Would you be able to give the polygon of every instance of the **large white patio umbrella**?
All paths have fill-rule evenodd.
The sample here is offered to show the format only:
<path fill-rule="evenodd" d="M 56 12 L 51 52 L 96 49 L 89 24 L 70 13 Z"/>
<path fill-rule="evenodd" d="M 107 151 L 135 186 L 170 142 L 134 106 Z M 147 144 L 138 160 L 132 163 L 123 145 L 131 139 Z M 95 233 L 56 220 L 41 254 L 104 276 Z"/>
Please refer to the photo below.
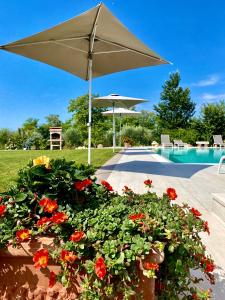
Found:
<path fill-rule="evenodd" d="M 115 109 L 103 112 L 102 113 L 103 115 L 108 116 L 113 116 L 118 115 L 120 118 L 120 147 L 121 145 L 121 118 L 125 116 L 136 116 L 140 115 L 140 112 L 135 111 L 126 109 L 121 107 L 119 108 L 115 108 Z M 114 142 L 114 136 L 116 141 L 116 132 L 113 132 L 113 144 Z M 113 121 L 113 128 L 115 131 L 115 124 Z M 116 120 L 113 117 L 114 121 Z"/>
<path fill-rule="evenodd" d="M 89 80 L 89 104 L 88 135 L 88 163 L 91 164 L 91 127 L 92 115 L 91 117 L 92 107 L 91 99 L 92 91 L 92 78 L 101 76 L 112 73 L 141 67 L 167 64 L 167 62 L 138 39 L 117 19 L 113 15 L 104 4 L 100 3 L 97 7 L 89 10 L 80 15 L 49 29 L 36 34 L 8 44 L 0 46 L 0 49 L 15 53 L 59 68 L 73 74 L 85 80 Z"/>

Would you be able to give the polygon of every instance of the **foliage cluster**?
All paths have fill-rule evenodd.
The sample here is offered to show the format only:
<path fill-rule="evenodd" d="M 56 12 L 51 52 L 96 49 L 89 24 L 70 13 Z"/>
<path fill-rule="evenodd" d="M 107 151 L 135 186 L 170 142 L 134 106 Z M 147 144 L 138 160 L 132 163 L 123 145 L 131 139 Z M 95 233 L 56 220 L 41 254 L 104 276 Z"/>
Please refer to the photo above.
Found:
<path fill-rule="evenodd" d="M 184 204 L 179 206 L 176 202 L 176 191 L 169 187 L 162 197 L 158 197 L 155 193 L 151 192 L 152 180 L 145 180 L 146 192 L 140 196 L 127 187 L 124 187 L 124 193 L 121 197 L 115 192 L 108 182 L 103 181 L 98 185 L 93 177 L 93 169 L 60 159 L 50 160 L 46 157 L 39 157 L 19 172 L 19 178 L 16 186 L 5 193 L 1 194 L 0 202 L 0 247 L 7 247 L 10 243 L 16 247 L 40 236 L 55 236 L 53 249 L 39 249 L 34 255 L 34 263 L 37 268 L 48 268 L 50 272 L 50 288 L 58 279 L 66 287 L 70 285 L 77 274 L 85 274 L 82 287 L 81 299 L 113 299 L 118 295 L 123 295 L 124 300 L 135 294 L 138 283 L 137 268 L 143 265 L 143 274 L 150 278 L 157 278 L 157 290 L 159 299 L 209 299 L 208 292 L 199 291 L 195 286 L 201 279 L 194 276 L 190 273 L 190 269 L 201 269 L 213 283 L 213 271 L 214 267 L 212 259 L 206 255 L 206 250 L 199 235 L 202 231 L 209 233 L 208 223 L 201 219 L 201 213 L 196 209 Z M 148 260 L 148 256 L 152 251 L 157 252 L 165 251 L 165 261 L 160 266 Z M 61 272 L 56 275 L 47 264 L 50 258 L 61 265 Z"/>

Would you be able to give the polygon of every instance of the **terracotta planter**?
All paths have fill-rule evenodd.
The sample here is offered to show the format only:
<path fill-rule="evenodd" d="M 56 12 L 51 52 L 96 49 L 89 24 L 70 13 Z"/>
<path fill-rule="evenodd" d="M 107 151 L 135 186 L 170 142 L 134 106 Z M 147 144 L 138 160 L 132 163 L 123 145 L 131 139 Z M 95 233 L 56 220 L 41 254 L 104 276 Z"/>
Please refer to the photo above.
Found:
<path fill-rule="evenodd" d="M 33 261 L 32 262 L 33 255 L 39 248 L 50 248 L 53 242 L 53 238 L 43 237 L 29 243 L 22 243 L 22 247 L 19 249 L 9 246 L 8 251 L 4 250 L 0 250 L 0 300 L 73 300 L 78 299 L 79 295 L 81 292 L 80 283 L 84 277 L 77 276 L 76 280 L 71 288 L 67 289 L 63 287 L 58 281 L 53 288 L 48 288 L 49 280 L 49 271 L 44 269 L 41 270 L 35 269 Z M 137 269 L 140 279 L 140 285 L 137 292 L 140 294 L 142 291 L 145 300 L 154 300 L 155 283 L 155 279 L 149 279 L 143 275 L 140 269 L 141 264 Z M 147 260 L 152 262 L 161 263 L 164 258 L 163 254 L 155 253 L 151 253 L 147 259 Z M 50 270 L 55 272 L 57 274 L 60 270 L 60 266 L 54 264 L 50 261 L 48 265 Z M 122 299 L 124 298 L 116 297 L 116 299 Z"/>
<path fill-rule="evenodd" d="M 124 143 L 124 148 L 128 148 L 131 147 L 131 144 L 127 143 Z"/>

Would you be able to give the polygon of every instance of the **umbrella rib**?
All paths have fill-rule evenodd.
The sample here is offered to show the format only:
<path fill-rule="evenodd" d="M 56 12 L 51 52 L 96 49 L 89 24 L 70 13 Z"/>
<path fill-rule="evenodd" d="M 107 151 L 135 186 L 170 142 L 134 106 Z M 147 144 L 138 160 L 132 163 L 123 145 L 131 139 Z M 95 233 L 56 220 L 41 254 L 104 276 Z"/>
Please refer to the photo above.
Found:
<path fill-rule="evenodd" d="M 87 36 L 81 36 L 77 37 L 68 38 L 58 39 L 54 39 L 43 41 L 32 42 L 16 44 L 10 45 L 11 44 L 0 46 L 0 49 L 6 49 L 7 51 L 7 48 L 11 48 L 23 46 L 30 46 L 38 44 L 42 44 L 56 42 L 68 41 L 72 40 L 85 39 L 89 39 L 89 37 Z"/>
<path fill-rule="evenodd" d="M 88 52 L 83 50 L 76 47 L 70 46 L 66 44 L 56 41 L 54 41 L 54 43 L 59 45 L 62 46 L 63 46 L 70 49 L 75 50 L 76 50 L 83 53 L 88 54 Z"/>
<path fill-rule="evenodd" d="M 127 52 L 131 50 L 127 49 L 120 49 L 122 50 L 117 50 L 107 51 L 97 52 L 93 52 L 94 55 L 104 54 L 113 53 Z"/>
<path fill-rule="evenodd" d="M 112 42 L 102 38 L 97 37 L 97 39 L 103 42 L 113 45 L 115 45 L 127 50 L 127 51 L 131 51 L 151 58 L 165 63 L 169 63 L 168 62 L 161 58 L 157 57 L 156 56 L 141 52 L 141 51 L 128 47 L 116 42 Z M 111 51 L 107 52 L 110 53 L 110 52 Z"/>

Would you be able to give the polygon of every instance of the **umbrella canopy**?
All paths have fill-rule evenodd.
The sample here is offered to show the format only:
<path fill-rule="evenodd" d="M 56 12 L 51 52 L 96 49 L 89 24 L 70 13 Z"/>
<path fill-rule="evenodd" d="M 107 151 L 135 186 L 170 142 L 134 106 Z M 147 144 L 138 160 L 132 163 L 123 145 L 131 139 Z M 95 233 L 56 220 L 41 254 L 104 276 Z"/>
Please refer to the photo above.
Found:
<path fill-rule="evenodd" d="M 135 111 L 126 109 L 124 108 L 115 108 L 113 112 L 113 110 L 106 111 L 101 113 L 104 115 L 108 116 L 112 116 L 113 114 L 118 115 L 121 117 L 122 116 L 135 116 L 140 114 L 140 112 Z"/>
<path fill-rule="evenodd" d="M 96 107 L 122 107 L 129 108 L 141 103 L 145 102 L 149 102 L 148 101 L 143 99 L 131 97 L 122 96 L 117 94 L 110 94 L 110 95 L 94 98 L 93 102 L 92 100 L 92 105 Z"/>
<path fill-rule="evenodd" d="M 158 65 L 168 63 L 138 39 L 116 18 L 112 14 L 102 2 L 97 7 L 93 8 L 78 16 L 42 32 L 2 46 L 0 46 L 0 49 L 21 55 L 50 65 L 66 71 L 75 75 L 85 80 L 89 80 L 89 113 L 88 132 L 89 142 L 88 161 L 90 164 L 91 156 L 91 103 L 92 87 L 91 82 L 93 77 L 97 77 L 112 73 L 141 67 Z"/>

